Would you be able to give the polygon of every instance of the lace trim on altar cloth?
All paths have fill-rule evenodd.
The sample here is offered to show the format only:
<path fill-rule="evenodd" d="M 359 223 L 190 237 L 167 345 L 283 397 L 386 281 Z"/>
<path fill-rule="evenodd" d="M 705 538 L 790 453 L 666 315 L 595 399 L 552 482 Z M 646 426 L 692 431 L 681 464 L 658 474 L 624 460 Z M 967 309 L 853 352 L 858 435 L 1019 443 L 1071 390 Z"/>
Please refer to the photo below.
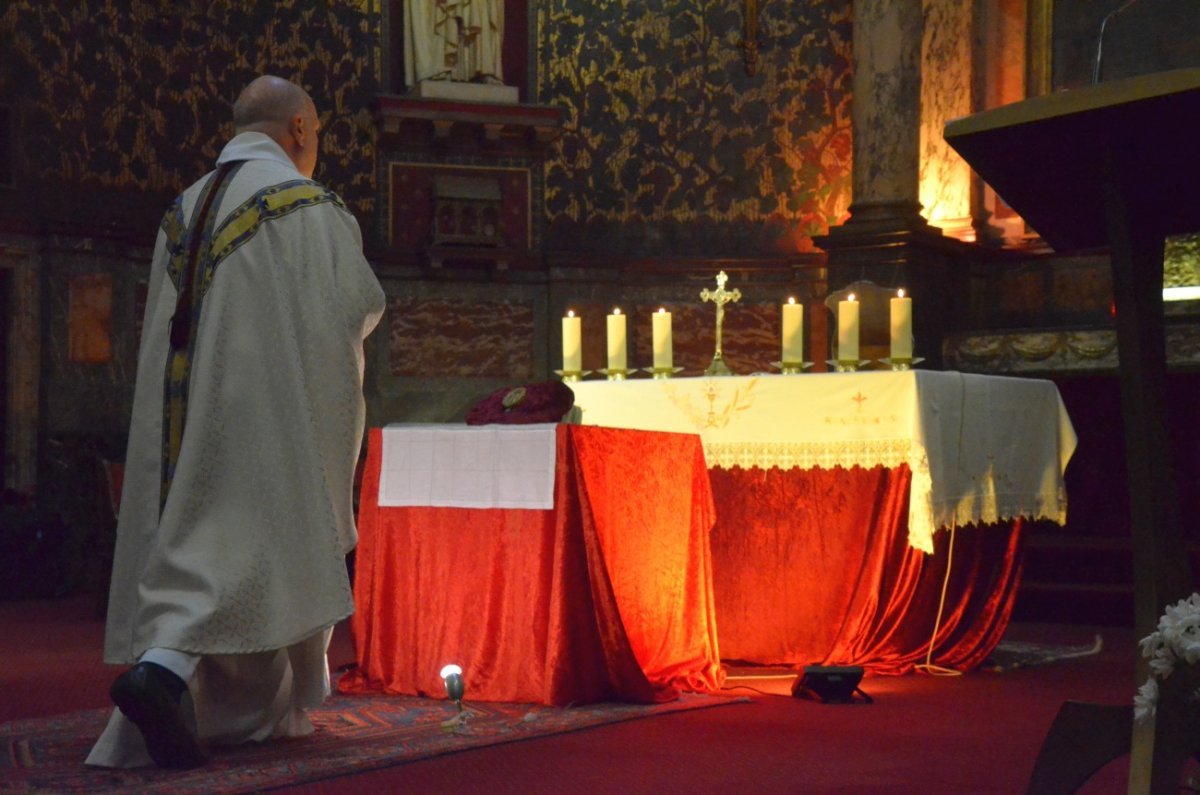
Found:
<path fill-rule="evenodd" d="M 1065 491 L 1060 489 L 1056 492 L 1037 494 L 1016 494 L 994 495 L 970 494 L 944 500 L 919 525 L 913 520 L 917 510 L 910 508 L 910 523 L 909 540 L 910 546 L 928 553 L 933 553 L 933 532 L 955 526 L 974 524 L 996 524 L 1022 518 L 1034 521 L 1048 520 L 1064 526 L 1067 516 L 1067 501 Z M 912 494 L 917 495 L 917 485 L 914 479 Z"/>
<path fill-rule="evenodd" d="M 938 526 L 935 522 L 932 499 L 932 478 L 927 455 L 921 455 L 920 466 L 910 466 L 911 474 L 908 541 L 910 546 L 927 554 L 933 554 L 933 535 Z"/>
<path fill-rule="evenodd" d="M 939 522 L 939 528 L 949 527 L 951 515 L 957 525 L 971 524 L 990 524 L 1011 521 L 1019 517 L 1034 520 L 1049 520 L 1061 525 L 1066 523 L 1067 509 L 1065 494 L 1049 494 L 972 495 L 960 497 L 956 504 L 940 506 L 936 513 L 939 518 L 946 516 L 946 521 Z"/>
<path fill-rule="evenodd" d="M 810 469 L 815 468 L 831 469 L 838 467 L 895 467 L 909 462 L 914 444 L 906 439 L 887 440 L 863 440 L 807 442 L 703 442 L 707 466 L 727 469 L 735 467 L 748 468 Z"/>

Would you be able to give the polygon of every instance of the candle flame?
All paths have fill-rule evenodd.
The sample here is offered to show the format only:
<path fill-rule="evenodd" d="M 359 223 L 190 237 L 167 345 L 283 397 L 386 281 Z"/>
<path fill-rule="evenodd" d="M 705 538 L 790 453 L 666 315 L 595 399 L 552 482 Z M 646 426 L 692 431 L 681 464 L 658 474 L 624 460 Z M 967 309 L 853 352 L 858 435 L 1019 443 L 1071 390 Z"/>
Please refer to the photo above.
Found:
<path fill-rule="evenodd" d="M 847 298 L 847 300 L 851 302 L 856 301 L 856 296 L 854 293 L 850 293 Z"/>
<path fill-rule="evenodd" d="M 619 315 L 621 314 L 621 310 L 619 307 L 615 307 L 613 311 L 612 315 Z"/>
<path fill-rule="evenodd" d="M 794 296 L 789 296 L 788 299 L 788 304 L 795 304 L 796 302 Z"/>
<path fill-rule="evenodd" d="M 658 309 L 658 313 L 663 314 L 667 313 L 665 307 L 661 307 Z"/>
<path fill-rule="evenodd" d="M 900 298 L 904 298 L 906 294 L 904 289 L 900 288 L 897 292 L 897 296 Z"/>
<path fill-rule="evenodd" d="M 575 314 L 573 310 L 568 310 L 566 317 L 571 318 L 575 316 Z"/>

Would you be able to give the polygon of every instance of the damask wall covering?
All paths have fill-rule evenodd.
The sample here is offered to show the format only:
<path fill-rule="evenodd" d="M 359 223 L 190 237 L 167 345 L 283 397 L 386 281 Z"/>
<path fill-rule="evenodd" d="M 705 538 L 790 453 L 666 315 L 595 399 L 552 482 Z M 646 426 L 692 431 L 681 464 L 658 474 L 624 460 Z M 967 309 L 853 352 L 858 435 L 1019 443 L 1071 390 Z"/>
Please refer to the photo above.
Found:
<path fill-rule="evenodd" d="M 55 221 L 114 223 L 134 228 L 149 223 L 151 235 L 167 199 L 212 167 L 216 155 L 229 134 L 230 106 L 240 88 L 259 73 L 274 73 L 299 81 L 314 95 L 323 123 L 322 155 L 316 176 L 341 194 L 370 231 L 375 204 L 373 128 L 366 109 L 381 85 L 381 0 L 223 0 L 200 3 L 166 3 L 159 0 L 7 0 L 0 8 L 0 101 L 13 105 L 16 131 L 18 193 L 0 198 L 8 212 Z"/>
<path fill-rule="evenodd" d="M 760 67 L 753 77 L 743 67 L 741 4 L 722 0 L 532 0 L 537 27 L 538 102 L 566 107 L 571 118 L 557 158 L 547 168 L 550 248 L 608 248 L 616 237 L 632 253 L 790 252 L 812 248 L 809 238 L 843 217 L 849 201 L 850 1 L 761 4 L 759 17 Z M 326 130 L 318 176 L 345 197 L 369 234 L 379 225 L 368 222 L 376 207 L 374 130 L 366 108 L 384 84 L 382 0 L 287 0 L 169 4 L 147 0 L 10 0 L 0 11 L 0 95 L 14 107 L 20 204 L 9 195 L 7 209 L 44 218 L 101 219 L 135 225 L 156 220 L 163 201 L 209 167 L 226 135 L 229 104 L 242 84 L 266 70 L 294 77 L 307 86 L 318 102 Z"/>
<path fill-rule="evenodd" d="M 539 102 L 566 107 L 568 117 L 558 157 L 546 166 L 549 249 L 597 249 L 637 255 L 785 254 L 812 249 L 811 237 L 842 219 L 849 205 L 851 141 L 849 114 L 852 34 L 850 0 L 759 3 L 759 68 L 753 77 L 746 72 L 742 47 L 743 4 L 729 0 L 536 0 L 540 67 Z"/>
<path fill-rule="evenodd" d="M 140 313 L 152 241 L 168 199 L 212 167 L 215 156 L 229 135 L 230 106 L 240 88 L 256 75 L 272 71 L 307 86 L 322 113 L 322 152 L 316 176 L 342 194 L 358 216 L 367 240 L 376 228 L 375 135 L 368 108 L 381 86 L 382 0 L 225 0 L 201 3 L 154 0 L 5 0 L 0 3 L 0 103 L 11 111 L 14 187 L 0 187 L 0 251 L 35 272 L 39 288 L 18 299 L 16 315 L 38 317 L 38 387 L 28 403 L 36 408 L 38 459 L 43 479 L 53 481 L 55 450 L 73 437 L 86 436 L 113 456 L 123 451 L 130 409 Z M 83 361 L 71 356 L 69 330 L 72 282 L 111 279 L 111 347 L 106 361 Z"/>

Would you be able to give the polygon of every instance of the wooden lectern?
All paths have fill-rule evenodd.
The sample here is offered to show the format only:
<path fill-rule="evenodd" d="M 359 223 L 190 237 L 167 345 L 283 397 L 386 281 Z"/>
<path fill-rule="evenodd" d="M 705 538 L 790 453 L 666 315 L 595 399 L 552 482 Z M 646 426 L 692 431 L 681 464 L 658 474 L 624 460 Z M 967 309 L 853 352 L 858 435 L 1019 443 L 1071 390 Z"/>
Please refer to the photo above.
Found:
<path fill-rule="evenodd" d="M 1111 252 L 1121 386 L 1131 507 L 1137 638 L 1151 634 L 1165 606 L 1188 596 L 1193 590 L 1172 467 L 1167 457 L 1169 430 L 1165 407 L 1166 365 L 1162 298 L 1164 237 L 1200 229 L 1200 68 L 1150 74 L 1034 98 L 947 123 L 944 138 L 1056 251 L 1108 246 Z M 1030 793 L 1072 792 L 1105 763 L 1132 748 L 1129 793 L 1175 793 L 1184 761 L 1200 748 L 1200 721 L 1169 678 L 1164 684 L 1155 721 L 1132 725 L 1132 708 L 1066 703 L 1051 729 L 1032 774 Z M 1129 694 L 1149 674 L 1144 659 Z"/>

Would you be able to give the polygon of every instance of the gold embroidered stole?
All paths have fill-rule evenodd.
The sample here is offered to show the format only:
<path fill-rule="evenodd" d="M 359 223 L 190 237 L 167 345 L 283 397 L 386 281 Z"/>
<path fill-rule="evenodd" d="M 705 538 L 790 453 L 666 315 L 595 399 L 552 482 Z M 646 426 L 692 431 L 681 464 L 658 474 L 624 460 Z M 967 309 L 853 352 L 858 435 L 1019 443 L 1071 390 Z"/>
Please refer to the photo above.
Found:
<path fill-rule="evenodd" d="M 178 299 L 169 326 L 170 345 L 165 380 L 162 471 L 160 489 L 160 513 L 165 505 L 180 453 L 186 414 L 190 373 L 203 298 L 201 284 L 206 268 L 199 265 L 211 256 L 213 232 L 216 225 L 217 208 L 242 161 L 221 165 L 207 183 L 198 198 L 192 221 L 184 233 L 186 244 L 186 258 L 176 284 Z"/>
<path fill-rule="evenodd" d="M 171 344 L 165 377 L 160 512 L 165 505 L 180 453 L 187 410 L 190 374 L 203 299 L 212 283 L 218 265 L 254 236 L 264 223 L 301 209 L 323 203 L 331 203 L 349 212 L 337 194 L 314 181 L 302 179 L 278 184 L 259 191 L 232 211 L 214 232 L 216 210 L 239 162 L 222 166 L 205 187 L 198 200 L 191 224 L 185 229 L 178 201 L 163 221 L 170 256 L 167 264 L 168 276 L 175 284 L 179 296 L 170 328 Z M 221 169 L 229 169 L 223 178 Z"/>

